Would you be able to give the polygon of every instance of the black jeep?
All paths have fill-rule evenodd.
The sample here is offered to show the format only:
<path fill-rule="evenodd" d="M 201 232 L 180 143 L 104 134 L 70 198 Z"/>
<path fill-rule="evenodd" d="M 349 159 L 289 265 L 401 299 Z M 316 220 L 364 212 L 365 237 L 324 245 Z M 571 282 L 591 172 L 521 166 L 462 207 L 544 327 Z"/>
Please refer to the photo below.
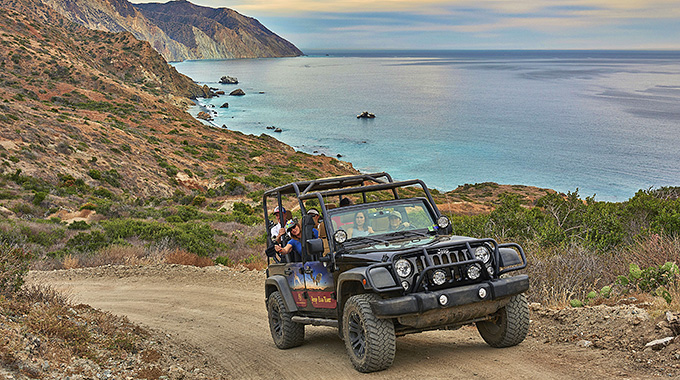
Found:
<path fill-rule="evenodd" d="M 303 344 L 305 325 L 337 326 L 353 365 L 360 373 L 386 369 L 393 363 L 396 349 L 396 336 L 436 329 L 455 329 L 474 322 L 482 338 L 492 347 L 510 347 L 523 341 L 529 328 L 529 311 L 524 293 L 529 287 L 528 275 L 506 275 L 526 266 L 526 256 L 518 244 L 499 244 L 492 239 L 478 239 L 453 235 L 449 219 L 441 214 L 425 184 L 419 180 L 395 182 L 386 172 L 297 182 L 264 192 L 263 201 L 267 230 L 269 263 L 265 285 L 265 297 L 272 337 L 277 347 L 285 350 Z M 270 233 L 273 226 L 267 212 L 268 200 L 282 210 L 286 204 L 299 206 L 302 217 L 296 223 L 301 229 L 301 253 L 279 254 L 273 244 L 287 245 L 285 234 L 281 242 L 275 242 Z M 317 222 L 307 213 L 310 203 L 319 208 L 321 219 Z M 286 212 L 281 212 L 281 226 L 286 224 Z M 398 193 L 414 195 L 401 198 Z"/>

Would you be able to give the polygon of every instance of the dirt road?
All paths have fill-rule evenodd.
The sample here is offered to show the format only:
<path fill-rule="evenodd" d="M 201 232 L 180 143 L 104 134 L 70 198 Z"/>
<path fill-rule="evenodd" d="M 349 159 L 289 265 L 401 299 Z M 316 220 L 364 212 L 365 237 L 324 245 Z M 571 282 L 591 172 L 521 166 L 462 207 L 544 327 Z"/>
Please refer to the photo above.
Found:
<path fill-rule="evenodd" d="M 201 268 L 165 265 L 140 267 L 108 267 L 47 272 L 30 272 L 28 283 L 50 284 L 71 294 L 72 300 L 128 317 L 131 321 L 169 334 L 172 338 L 196 346 L 206 357 L 204 365 L 216 367 L 225 379 L 353 379 L 357 378 L 424 379 L 561 379 L 646 378 L 651 377 L 622 358 L 606 351 L 578 347 L 574 344 L 547 344 L 538 338 L 530 337 L 519 346 L 503 349 L 491 349 L 482 340 L 474 327 L 465 327 L 456 331 L 429 332 L 398 338 L 396 358 L 393 366 L 382 372 L 364 375 L 355 371 L 347 358 L 343 343 L 333 328 L 307 326 L 304 346 L 288 350 L 279 350 L 274 346 L 269 331 L 263 295 L 264 276 L 261 272 L 237 271 L 221 267 Z"/>

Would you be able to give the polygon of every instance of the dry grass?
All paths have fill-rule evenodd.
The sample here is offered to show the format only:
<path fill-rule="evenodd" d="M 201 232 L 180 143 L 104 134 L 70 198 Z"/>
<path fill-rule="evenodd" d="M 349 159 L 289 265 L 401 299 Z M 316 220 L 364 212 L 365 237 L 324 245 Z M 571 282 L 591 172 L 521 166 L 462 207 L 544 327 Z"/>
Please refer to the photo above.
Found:
<path fill-rule="evenodd" d="M 214 261 L 207 257 L 202 257 L 195 254 L 191 253 L 181 250 L 176 250 L 171 252 L 165 256 L 165 263 L 171 264 L 190 265 L 200 267 L 205 267 L 214 265 Z"/>
<path fill-rule="evenodd" d="M 64 257 L 62 261 L 62 265 L 64 269 L 73 269 L 81 267 L 79 266 L 80 262 L 79 258 L 70 254 Z"/>
<path fill-rule="evenodd" d="M 605 257 L 597 255 L 579 245 L 573 245 L 565 250 L 555 250 L 543 253 L 540 257 L 528 257 L 529 263 L 526 270 L 531 282 L 528 295 L 531 302 L 539 302 L 548 306 L 563 306 L 568 304 L 570 299 L 576 298 L 583 299 L 588 292 L 612 282 L 615 274 L 608 269 L 610 260 Z"/>
<path fill-rule="evenodd" d="M 590 291 L 599 291 L 604 285 L 613 285 L 619 275 L 628 275 L 629 264 L 634 263 L 643 268 L 662 265 L 667 262 L 678 262 L 680 247 L 680 239 L 655 235 L 637 239 L 635 243 L 611 254 L 598 254 L 576 243 L 567 249 L 558 249 L 540 250 L 536 247 L 529 248 L 526 252 L 540 252 L 540 254 L 528 257 L 529 263 L 525 271 L 530 277 L 531 285 L 528 294 L 530 301 L 539 302 L 548 306 L 568 306 L 571 299 L 584 300 Z M 627 289 L 615 286 L 612 299 L 596 299 L 593 304 L 612 304 L 624 302 L 629 298 L 637 300 L 634 302 L 648 304 L 652 309 L 667 310 L 680 310 L 680 278 L 676 278 L 675 285 L 667 288 L 673 300 L 669 306 L 663 298 L 643 293 L 628 293 Z"/>

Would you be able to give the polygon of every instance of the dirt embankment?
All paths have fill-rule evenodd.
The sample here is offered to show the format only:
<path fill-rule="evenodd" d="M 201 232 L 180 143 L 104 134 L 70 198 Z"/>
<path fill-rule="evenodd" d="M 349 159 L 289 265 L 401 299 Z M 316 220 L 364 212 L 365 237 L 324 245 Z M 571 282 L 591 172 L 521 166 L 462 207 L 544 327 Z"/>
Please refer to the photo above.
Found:
<path fill-rule="evenodd" d="M 307 326 L 304 346 L 280 351 L 274 346 L 269 332 L 262 288 L 264 273 L 220 267 L 200 268 L 172 265 L 138 267 L 106 267 L 47 272 L 30 272 L 28 283 L 48 284 L 69 292 L 74 300 L 120 315 L 125 315 L 133 322 L 167 335 L 173 342 L 183 361 L 226 379 L 308 379 L 353 379 L 357 377 L 401 379 L 425 378 L 432 379 L 466 378 L 497 379 L 501 373 L 504 378 L 525 379 L 639 379 L 680 376 L 680 345 L 673 343 L 659 350 L 643 349 L 646 342 L 671 334 L 666 322 L 657 322 L 642 309 L 631 306 L 551 310 L 533 304 L 530 334 L 522 344 L 508 349 L 492 349 L 485 344 L 474 327 L 465 327 L 455 331 L 434 331 L 398 338 L 395 364 L 386 371 L 365 375 L 355 372 L 346 355 L 343 343 L 333 328 Z"/>

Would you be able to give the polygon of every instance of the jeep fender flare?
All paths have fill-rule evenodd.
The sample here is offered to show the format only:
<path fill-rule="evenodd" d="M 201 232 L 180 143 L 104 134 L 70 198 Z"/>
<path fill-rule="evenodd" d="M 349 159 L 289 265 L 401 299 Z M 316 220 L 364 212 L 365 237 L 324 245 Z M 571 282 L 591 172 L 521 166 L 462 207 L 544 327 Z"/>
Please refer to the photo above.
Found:
<path fill-rule="evenodd" d="M 282 297 L 288 311 L 291 312 L 297 312 L 298 310 L 295 301 L 293 297 L 287 280 L 285 276 L 279 275 L 274 275 L 267 278 L 265 282 L 265 305 L 271 293 L 278 290 Z"/>
<path fill-rule="evenodd" d="M 337 295 L 337 303 L 340 308 L 338 309 L 339 315 L 342 315 L 342 309 L 344 309 L 344 305 L 347 292 L 348 289 L 361 289 L 361 293 L 366 293 L 372 289 L 370 283 L 367 279 L 367 267 L 359 267 L 351 269 L 340 274 L 338 278 Z M 350 292 L 350 296 L 356 293 Z"/>

